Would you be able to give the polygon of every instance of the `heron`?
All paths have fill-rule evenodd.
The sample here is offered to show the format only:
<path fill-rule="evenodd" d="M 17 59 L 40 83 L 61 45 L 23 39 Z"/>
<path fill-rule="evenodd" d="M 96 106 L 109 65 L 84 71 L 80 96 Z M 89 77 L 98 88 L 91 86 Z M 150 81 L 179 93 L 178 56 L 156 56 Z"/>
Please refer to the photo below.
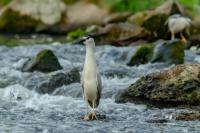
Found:
<path fill-rule="evenodd" d="M 167 19 L 166 24 L 168 24 L 168 27 L 171 33 L 171 40 L 174 40 L 175 39 L 175 35 L 176 33 L 180 33 L 181 39 L 185 42 L 187 41 L 183 35 L 182 33 L 184 29 L 188 30 L 188 29 L 191 25 L 192 23 L 190 18 L 181 16 L 180 14 L 175 14 L 171 16 Z"/>
<path fill-rule="evenodd" d="M 86 47 L 86 52 L 84 65 L 82 75 L 81 83 L 84 100 L 86 101 L 87 107 L 87 113 L 84 118 L 85 120 L 89 120 L 91 116 L 91 119 L 98 119 L 96 115 L 95 108 L 97 108 L 99 104 L 101 96 L 102 86 L 101 78 L 97 68 L 97 66 L 94 53 L 95 43 L 94 38 L 90 35 L 84 37 L 78 42 L 84 44 Z M 90 106 L 92 110 L 93 111 L 88 114 L 88 106 Z"/>

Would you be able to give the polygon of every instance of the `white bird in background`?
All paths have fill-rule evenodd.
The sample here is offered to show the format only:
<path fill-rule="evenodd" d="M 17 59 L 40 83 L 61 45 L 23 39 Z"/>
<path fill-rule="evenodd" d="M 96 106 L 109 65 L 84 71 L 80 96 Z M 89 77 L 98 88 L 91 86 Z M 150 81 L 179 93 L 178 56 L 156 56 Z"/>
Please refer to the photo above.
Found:
<path fill-rule="evenodd" d="M 171 33 L 171 40 L 174 40 L 175 39 L 175 35 L 176 33 L 180 33 L 181 38 L 185 43 L 186 41 L 186 40 L 182 33 L 184 29 L 188 30 L 188 29 L 191 25 L 192 24 L 191 19 L 187 18 L 189 17 L 184 17 L 178 14 L 175 14 L 171 16 L 167 19 L 166 23 L 168 23 L 168 27 Z"/>
<path fill-rule="evenodd" d="M 88 120 L 91 119 L 97 119 L 96 113 L 95 112 L 95 108 L 97 108 L 99 104 L 101 96 L 102 86 L 102 84 L 100 76 L 98 72 L 95 58 L 94 53 L 95 44 L 94 40 L 92 36 L 85 36 L 87 37 L 83 37 L 81 41 L 78 43 L 83 43 L 86 47 L 86 53 L 85 60 L 82 77 L 82 81 L 81 82 L 84 99 L 86 101 L 87 105 L 87 113 L 84 119 Z M 92 112 L 88 114 L 88 105 L 92 108 Z M 92 118 L 89 117 L 91 116 Z"/>

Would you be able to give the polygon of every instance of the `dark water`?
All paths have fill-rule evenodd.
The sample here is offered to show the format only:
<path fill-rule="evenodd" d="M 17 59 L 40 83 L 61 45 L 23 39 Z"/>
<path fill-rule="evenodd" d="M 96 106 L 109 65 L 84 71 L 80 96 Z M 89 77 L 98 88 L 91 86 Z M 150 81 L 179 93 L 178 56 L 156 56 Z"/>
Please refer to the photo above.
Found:
<path fill-rule="evenodd" d="M 27 80 L 29 80 L 34 76 L 43 74 L 38 72 L 30 73 L 22 73 L 19 69 L 28 58 L 37 54 L 40 50 L 48 48 L 53 50 L 58 57 L 60 62 L 65 69 L 78 68 L 81 72 L 84 60 L 85 49 L 81 46 L 59 45 L 45 45 L 39 46 L 37 45 L 33 46 L 21 46 L 12 48 L 0 47 L 0 121 L 0 133 L 36 133 L 84 133 L 89 132 L 94 133 L 119 133 L 123 132 L 128 133 L 200 133 L 200 121 L 176 121 L 173 116 L 178 112 L 184 111 L 186 109 L 168 109 L 148 108 L 144 105 L 136 105 L 131 103 L 121 104 L 114 103 L 114 98 L 118 91 L 118 90 L 126 88 L 127 86 L 135 81 L 140 77 L 149 73 L 172 67 L 162 63 L 141 65 L 137 67 L 127 67 L 126 64 L 130 58 L 135 49 L 132 47 L 118 48 L 110 46 L 101 46 L 96 48 L 96 57 L 98 61 L 100 71 L 102 76 L 103 84 L 103 96 L 98 111 L 102 114 L 106 114 L 106 119 L 101 121 L 92 121 L 90 122 L 84 121 L 80 118 L 86 113 L 86 106 L 80 94 L 81 92 L 81 88 L 79 83 L 74 83 L 67 86 L 63 86 L 56 89 L 53 95 L 40 95 L 33 91 L 30 91 L 26 88 Z M 200 62 L 200 57 L 186 50 L 186 62 Z M 23 98 L 21 100 L 17 100 L 18 95 Z"/>

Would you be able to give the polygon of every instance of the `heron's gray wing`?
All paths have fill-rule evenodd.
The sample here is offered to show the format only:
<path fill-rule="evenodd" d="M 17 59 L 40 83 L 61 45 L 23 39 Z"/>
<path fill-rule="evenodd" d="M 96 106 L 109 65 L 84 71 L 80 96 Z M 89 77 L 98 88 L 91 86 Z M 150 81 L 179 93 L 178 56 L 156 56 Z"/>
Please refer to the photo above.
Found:
<path fill-rule="evenodd" d="M 101 98 L 102 86 L 101 77 L 99 73 L 97 73 L 97 97 L 96 106 L 98 106 L 100 98 Z"/>
<path fill-rule="evenodd" d="M 84 68 L 83 70 L 81 80 L 82 92 L 83 98 L 84 96 Z"/>

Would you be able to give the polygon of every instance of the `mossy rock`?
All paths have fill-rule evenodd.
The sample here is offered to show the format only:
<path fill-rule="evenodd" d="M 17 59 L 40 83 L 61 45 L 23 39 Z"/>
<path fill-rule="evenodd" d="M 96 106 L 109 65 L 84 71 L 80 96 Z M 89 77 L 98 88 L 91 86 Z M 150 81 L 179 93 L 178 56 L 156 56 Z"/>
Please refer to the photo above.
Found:
<path fill-rule="evenodd" d="M 200 104 L 200 71 L 200 64 L 182 64 L 184 65 L 179 65 L 172 67 L 167 70 L 162 71 L 149 74 L 141 78 L 137 81 L 129 86 L 128 88 L 121 91 L 120 91 L 116 97 L 116 102 L 125 102 L 144 103 L 148 105 L 158 106 L 163 107 L 169 107 L 183 105 L 190 105 L 185 107 L 193 106 L 197 106 L 197 108 Z"/>
<path fill-rule="evenodd" d="M 153 57 L 151 61 L 152 63 L 159 62 L 166 62 L 170 64 L 183 64 L 184 62 L 184 49 L 185 45 L 181 40 L 175 39 L 177 40 L 171 40 L 160 44 L 155 47 Z"/>
<path fill-rule="evenodd" d="M 145 45 L 143 46 L 142 46 L 139 48 L 137 50 L 130 60 L 127 64 L 128 66 L 132 66 L 142 64 L 148 63 L 152 58 L 153 54 L 153 50 L 154 46 L 152 45 Z"/>
<path fill-rule="evenodd" d="M 165 23 L 169 16 L 170 15 L 165 14 L 157 14 L 155 15 L 154 15 L 147 19 L 142 25 L 142 27 L 143 27 L 150 31 L 154 37 L 158 38 L 167 39 L 169 35 L 167 23 L 166 25 Z"/>
<path fill-rule="evenodd" d="M 62 67 L 59 62 L 57 58 L 51 50 L 45 49 L 47 50 L 43 50 L 38 53 L 36 57 L 30 60 L 23 66 L 22 71 L 29 72 L 37 71 L 46 72 L 50 72 L 62 69 Z"/>
<path fill-rule="evenodd" d="M 31 16 L 28 16 L 24 14 L 21 14 L 17 11 L 15 11 L 9 8 L 10 9 L 5 10 L 5 11 L 0 17 L 0 31 L 3 32 L 10 32 L 10 31 L 18 33 L 27 33 L 31 32 L 36 31 L 37 27 L 37 26 L 41 25 L 42 27 L 42 23 L 38 20 L 33 19 Z"/>

